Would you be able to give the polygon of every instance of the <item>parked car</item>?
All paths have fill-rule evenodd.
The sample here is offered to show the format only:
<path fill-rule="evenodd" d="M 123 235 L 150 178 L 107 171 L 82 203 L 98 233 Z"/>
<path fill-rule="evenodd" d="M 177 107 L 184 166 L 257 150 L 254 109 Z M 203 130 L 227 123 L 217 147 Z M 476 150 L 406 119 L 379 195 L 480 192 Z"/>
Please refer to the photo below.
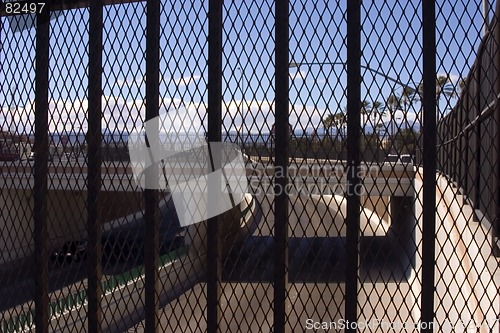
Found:
<path fill-rule="evenodd" d="M 87 256 L 86 247 L 87 249 L 87 241 L 70 241 L 61 246 L 60 248 L 52 252 L 50 257 L 52 261 L 65 262 L 69 262 L 76 261 L 85 260 Z"/>
<path fill-rule="evenodd" d="M 396 154 L 388 154 L 385 160 L 385 163 L 389 163 L 406 164 L 413 164 L 413 160 L 411 155 L 407 154 L 398 155 Z"/>

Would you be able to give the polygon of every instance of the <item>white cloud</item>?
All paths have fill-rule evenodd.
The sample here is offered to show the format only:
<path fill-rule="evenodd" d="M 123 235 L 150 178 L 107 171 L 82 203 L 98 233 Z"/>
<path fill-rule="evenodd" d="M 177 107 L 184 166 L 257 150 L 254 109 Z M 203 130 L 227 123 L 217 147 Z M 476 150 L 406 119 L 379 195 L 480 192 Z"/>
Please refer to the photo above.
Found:
<path fill-rule="evenodd" d="M 460 80 L 460 76 L 456 74 L 450 74 L 449 76 L 451 81 L 454 83 L 456 83 Z"/>
<path fill-rule="evenodd" d="M 185 102 L 180 99 L 164 98 L 159 100 L 159 115 L 170 121 L 164 124 L 161 130 L 165 132 L 175 131 L 190 132 L 199 131 L 202 126 L 202 118 L 199 112 L 203 112 L 206 108 L 202 104 L 191 102 Z M 117 99 L 110 96 L 103 106 L 104 120 L 109 131 L 140 131 L 143 125 L 145 112 L 145 102 L 142 100 L 135 100 L 125 101 Z"/>
<path fill-rule="evenodd" d="M 116 84 L 121 87 L 125 86 L 129 87 L 134 86 L 139 86 L 145 82 L 145 76 L 144 76 L 140 78 L 134 78 L 118 79 L 116 80 Z"/>
<path fill-rule="evenodd" d="M 307 74 L 307 71 L 305 70 L 297 70 L 295 71 L 290 71 L 290 77 L 292 80 L 299 79 L 304 80 Z"/>
<path fill-rule="evenodd" d="M 392 119 L 391 116 L 388 112 L 382 117 L 382 122 L 387 123 L 391 122 L 391 120 L 398 123 L 405 122 L 411 124 L 415 122 L 418 122 L 417 115 L 414 111 L 410 110 L 405 115 L 403 111 L 401 110 L 396 110 L 394 113 Z M 371 118 L 370 122 L 373 122 L 373 118 Z"/>
<path fill-rule="evenodd" d="M 201 78 L 201 76 L 199 75 L 194 75 L 190 76 L 187 76 L 176 79 L 174 79 L 174 83 L 177 85 L 185 86 Z"/>
<path fill-rule="evenodd" d="M 452 84 L 457 84 L 459 81 L 461 77 L 457 74 L 442 73 L 438 73 L 437 76 L 448 76 Z"/>
<path fill-rule="evenodd" d="M 232 132 L 238 129 L 244 133 L 268 133 L 275 121 L 274 114 L 274 101 L 258 100 L 245 101 L 237 100 L 222 103 L 224 129 Z M 183 101 L 177 98 L 163 98 L 159 100 L 160 106 L 159 112 L 160 116 L 167 115 L 170 124 L 164 124 L 162 131 L 199 132 L 207 128 L 207 108 L 204 102 Z M 116 96 L 102 96 L 102 108 L 103 116 L 102 125 L 103 129 L 112 132 L 141 130 L 145 113 L 145 101 L 141 99 L 129 100 Z M 60 100 L 56 101 L 51 100 L 49 104 L 49 132 L 75 131 L 86 131 L 87 125 L 88 99 L 69 101 Z M 16 128 L 18 132 L 32 133 L 34 121 L 34 102 L 32 101 L 24 107 L 19 107 L 11 112 L 7 106 L 2 109 L 0 115 L 0 122 L 3 130 L 12 130 Z M 290 122 L 294 128 L 302 128 L 320 126 L 325 110 L 303 105 L 290 105 Z"/>

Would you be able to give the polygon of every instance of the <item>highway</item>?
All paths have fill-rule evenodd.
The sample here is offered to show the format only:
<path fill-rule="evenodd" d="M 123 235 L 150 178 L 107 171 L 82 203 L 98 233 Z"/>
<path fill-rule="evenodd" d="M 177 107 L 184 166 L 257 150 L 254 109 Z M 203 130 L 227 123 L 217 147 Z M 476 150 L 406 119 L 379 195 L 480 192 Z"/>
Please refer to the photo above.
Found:
<path fill-rule="evenodd" d="M 471 222 L 464 213 L 469 209 L 459 200 L 452 202 L 446 200 L 451 187 L 439 177 L 436 200 L 439 204 L 436 215 L 439 227 L 436 231 L 436 320 L 433 324 L 435 332 L 472 332 L 471 323 L 476 325 L 473 332 L 498 332 L 500 328 L 497 318 L 500 302 L 498 292 L 500 285 L 499 259 L 490 256 L 489 239 L 489 227 L 487 221 Z M 383 275 L 385 260 L 379 261 L 380 267 L 371 267 L 371 271 L 360 268 L 358 302 L 359 323 L 378 323 L 376 327 L 368 330 L 378 332 L 411 332 L 407 325 L 426 325 L 420 322 L 421 243 L 422 239 L 420 217 L 422 213 L 422 183 L 421 172 L 417 172 L 415 179 L 415 252 L 415 263 L 409 274 L 391 280 Z M 251 282 L 226 281 L 221 284 L 220 329 L 224 332 L 273 332 L 272 285 L 267 276 L 257 275 Z M 330 277 L 331 281 L 311 283 L 290 281 L 288 292 L 288 331 L 307 331 L 308 318 L 318 322 L 341 322 L 344 314 L 345 282 Z M 199 284 L 160 311 L 160 330 L 185 333 L 206 331 L 205 306 L 206 285 Z M 334 241 L 324 243 L 315 257 L 320 259 L 334 252 L 324 248 L 335 248 Z M 325 269 L 325 260 L 321 266 L 315 265 L 313 280 L 322 277 L 317 272 Z M 144 321 L 132 327 L 128 332 L 144 332 Z M 272 269 L 272 261 L 260 261 L 257 266 Z M 264 251 L 267 247 L 254 244 L 254 252 Z M 462 215 L 452 215 L 451 210 L 462 212 Z M 247 274 L 256 266 L 250 266 Z M 264 209 L 264 217 L 269 213 Z"/>
<path fill-rule="evenodd" d="M 307 319 L 337 321 L 342 320 L 345 288 L 343 274 L 347 259 L 345 255 L 345 198 L 338 196 L 297 196 L 290 196 L 291 209 L 290 222 L 289 305 L 289 327 L 305 327 Z M 436 282 L 437 321 L 441 332 L 455 332 L 457 327 L 450 324 L 471 319 L 477 322 L 491 320 L 499 311 L 498 289 L 500 285 L 497 259 L 491 257 L 483 244 L 488 243 L 488 223 L 469 223 L 468 208 L 460 200 L 449 202 L 458 196 L 447 192 L 450 187 L 440 179 L 437 197 L 437 220 L 443 222 L 436 232 L 438 278 Z M 401 241 L 391 236 L 391 227 L 396 225 L 392 218 L 382 217 L 366 207 L 361 213 L 361 236 L 358 303 L 360 307 L 360 321 L 375 319 L 402 323 L 417 323 L 420 317 L 421 219 L 422 207 L 421 174 L 417 170 L 411 192 L 406 191 L 406 200 L 412 200 L 414 207 L 409 211 L 414 220 L 409 219 L 406 211 L 406 225 L 410 230 L 410 241 Z M 226 265 L 223 271 L 221 311 L 225 320 L 221 320 L 222 330 L 227 331 L 272 331 L 272 307 L 273 247 L 272 232 L 274 220 L 272 211 L 273 197 L 268 195 L 255 196 L 260 207 L 262 220 L 241 245 L 228 252 Z M 199 239 L 193 241 L 187 255 L 160 268 L 163 288 L 160 320 L 163 330 L 182 332 L 196 332 L 204 329 L 204 256 Z M 141 313 L 142 275 L 107 293 L 103 303 L 106 313 L 118 313 L 122 320 L 119 326 L 107 326 L 108 331 L 142 331 Z M 81 290 L 85 283 L 82 263 L 53 271 L 74 276 L 73 280 L 68 278 L 66 286 L 54 286 L 51 298 L 68 290 Z M 72 322 L 74 329 L 85 324 L 73 319 L 86 314 L 84 302 L 82 306 L 53 317 L 54 323 Z M 18 299 L 26 301 L 30 299 L 29 288 L 25 286 L 26 294 Z M 54 274 L 54 279 L 61 281 L 61 275 Z M 183 288 L 174 288 L 176 283 L 181 283 Z M 455 306 L 457 299 L 465 305 Z M 490 331 L 483 327 L 479 327 L 480 332 Z M 400 247 L 402 243 L 413 245 Z M 389 215 L 396 217 L 393 210 Z M 194 228 L 187 232 L 192 235 Z"/>

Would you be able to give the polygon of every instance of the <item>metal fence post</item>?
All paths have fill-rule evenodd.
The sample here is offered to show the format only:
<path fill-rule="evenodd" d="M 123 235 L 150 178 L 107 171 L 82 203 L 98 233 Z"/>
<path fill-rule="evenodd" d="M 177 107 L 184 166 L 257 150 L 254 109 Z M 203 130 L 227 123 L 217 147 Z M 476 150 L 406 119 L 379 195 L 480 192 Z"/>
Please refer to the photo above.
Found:
<path fill-rule="evenodd" d="M 453 149 L 453 179 L 455 183 L 458 187 L 459 181 L 460 160 L 460 156 L 461 152 L 459 149 L 460 145 L 459 144 L 455 144 L 449 143 L 452 145 L 451 149 Z M 460 131 L 459 122 L 460 109 L 458 109 L 462 107 L 460 106 L 456 108 L 455 109 L 455 113 L 453 116 L 453 130 L 452 135 L 453 141 L 457 140 Z"/>
<path fill-rule="evenodd" d="M 275 169 L 280 171 L 275 174 L 275 215 L 274 240 L 274 333 L 285 333 L 286 317 L 286 307 L 288 280 L 288 199 L 288 195 L 285 190 L 288 180 L 289 149 L 288 144 L 290 139 L 289 120 L 289 1 L 275 1 L 275 8 L 275 124 Z"/>
<path fill-rule="evenodd" d="M 461 132 L 460 149 L 463 153 L 463 157 L 460 162 L 460 176 L 461 181 L 460 185 L 463 191 L 464 198 L 467 196 L 467 169 L 469 149 L 467 143 L 468 132 L 464 129 L 467 125 L 467 117 L 466 110 L 468 110 L 469 97 L 468 92 L 463 94 L 464 101 L 461 113 L 460 130 Z"/>
<path fill-rule="evenodd" d="M 494 38 L 493 41 L 494 45 L 493 60 L 493 69 L 497 74 L 495 77 L 494 87 L 495 109 L 493 117 L 494 121 L 494 132 L 496 135 L 494 139 L 494 160 L 495 170 L 493 171 L 494 193 L 493 192 L 494 197 L 493 201 L 495 205 L 495 220 L 493 225 L 492 246 L 492 251 L 494 256 L 500 256 L 500 245 L 498 241 L 500 237 L 500 103 L 498 100 L 498 96 L 500 93 L 500 78 L 498 74 L 500 71 L 500 17 L 497 16 L 500 11 L 500 1 L 496 5 L 495 16 L 493 19 L 494 24 L 493 33 Z"/>
<path fill-rule="evenodd" d="M 222 0 L 209 0 L 208 23 L 209 27 L 208 38 L 208 142 L 218 142 L 222 141 L 222 8 Z M 219 310 L 220 288 L 221 260 L 219 250 L 219 232 L 218 228 L 219 218 L 216 216 L 207 220 L 207 333 L 218 333 L 220 312 Z M 213 161 L 218 163 L 221 161 Z"/>
<path fill-rule="evenodd" d="M 48 333 L 49 308 L 48 289 L 48 258 L 47 195 L 48 189 L 47 184 L 48 162 L 48 109 L 49 53 L 50 9 L 45 7 L 42 12 L 37 14 L 36 23 L 36 50 L 35 73 L 35 153 L 34 170 L 34 208 L 35 278 L 35 320 L 37 333 Z"/>
<path fill-rule="evenodd" d="M 146 184 L 149 184 L 144 191 L 145 209 L 144 247 L 145 279 L 145 331 L 149 333 L 157 332 L 158 324 L 159 298 L 158 291 L 159 237 L 159 207 L 158 178 L 159 171 L 157 165 L 153 164 L 150 168 L 150 172 L 146 175 Z M 159 50 L 160 28 L 160 0 L 147 0 L 146 7 L 146 110 L 146 121 L 153 120 L 159 116 Z M 159 135 L 158 126 L 147 133 L 153 133 L 153 137 L 147 137 L 150 147 L 158 147 Z M 157 125 L 156 121 L 151 124 Z"/>
<path fill-rule="evenodd" d="M 347 189 L 346 244 L 346 255 L 349 259 L 346 266 L 345 319 L 349 322 L 357 322 L 357 303 L 358 289 L 359 238 L 360 216 L 360 196 L 358 192 L 358 187 L 360 183 L 359 175 L 360 157 L 361 118 L 360 114 L 361 98 L 361 0 L 352 1 L 347 1 L 347 179 L 348 185 Z M 355 328 L 351 326 L 346 328 L 346 332 L 356 332 Z"/>
<path fill-rule="evenodd" d="M 436 35 L 435 1 L 424 1 L 422 5 L 423 27 L 422 32 L 423 36 L 423 103 L 423 141 L 425 158 L 423 160 L 423 216 L 422 247 L 422 271 L 421 322 L 430 324 L 421 330 L 422 333 L 429 333 L 433 331 L 433 325 L 429 325 L 434 322 L 434 301 L 435 283 L 434 279 L 435 261 L 435 236 L 436 214 L 436 168 L 437 164 L 436 145 L 436 99 L 435 95 L 436 79 Z"/>
<path fill-rule="evenodd" d="M 481 174 L 481 123 L 482 121 L 480 116 L 482 111 L 482 106 L 481 99 L 483 98 L 481 88 L 482 72 L 482 58 L 484 54 L 484 47 L 480 50 L 479 56 L 478 67 L 476 68 L 477 72 L 477 85 L 476 98 L 474 102 L 476 109 L 474 129 L 473 132 L 475 137 L 474 156 L 474 169 L 475 171 L 474 176 L 473 187 L 474 191 L 473 196 L 474 208 L 479 210 L 480 206 L 481 196 L 480 192 Z"/>
<path fill-rule="evenodd" d="M 101 166 L 101 123 L 102 107 L 101 103 L 102 93 L 102 49 L 103 13 L 102 0 L 91 0 L 89 18 L 89 100 L 87 141 L 88 145 L 87 200 L 87 231 L 88 237 L 87 241 L 88 257 L 88 287 L 87 291 L 88 303 L 88 332 L 101 332 L 102 315 L 101 302 L 102 295 L 101 280 L 102 276 L 101 257 L 101 235 L 102 221 L 100 215 Z"/>

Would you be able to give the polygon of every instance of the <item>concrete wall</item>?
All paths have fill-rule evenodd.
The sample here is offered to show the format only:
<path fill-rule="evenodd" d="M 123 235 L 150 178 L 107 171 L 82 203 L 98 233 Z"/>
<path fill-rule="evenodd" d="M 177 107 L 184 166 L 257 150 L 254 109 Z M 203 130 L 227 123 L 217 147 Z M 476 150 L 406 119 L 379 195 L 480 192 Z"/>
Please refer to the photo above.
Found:
<path fill-rule="evenodd" d="M 32 255 L 34 248 L 34 241 L 33 237 L 34 223 L 33 217 L 34 201 L 31 190 L 23 189 L 2 189 L 0 197 L 1 212 L 0 217 L 0 264 Z M 48 190 L 48 217 L 49 249 L 57 248 L 67 241 L 84 239 L 86 235 L 86 224 L 87 220 L 86 203 L 87 192 L 78 190 Z M 104 222 L 128 215 L 141 209 L 142 205 L 142 192 L 101 192 L 101 215 Z"/>
<path fill-rule="evenodd" d="M 372 211 L 376 213 L 378 217 L 382 219 L 387 222 L 390 222 L 390 215 L 389 211 L 390 205 L 390 196 L 383 196 L 377 197 L 375 196 L 371 197 L 365 196 L 361 198 L 361 206 Z"/>

